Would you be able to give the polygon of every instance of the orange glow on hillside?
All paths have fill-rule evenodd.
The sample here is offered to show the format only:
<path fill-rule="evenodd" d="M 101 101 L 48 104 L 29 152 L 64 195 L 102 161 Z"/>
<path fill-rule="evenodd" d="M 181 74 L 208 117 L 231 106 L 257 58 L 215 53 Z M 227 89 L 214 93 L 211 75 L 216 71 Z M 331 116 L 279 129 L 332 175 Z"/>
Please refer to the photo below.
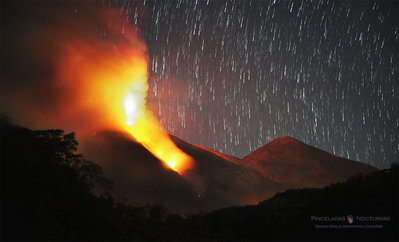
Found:
<path fill-rule="evenodd" d="M 60 37 L 66 44 L 62 45 L 63 53 L 57 64 L 57 75 L 55 84 L 49 89 L 63 90 L 57 101 L 61 102 L 58 119 L 71 120 L 93 130 L 108 128 L 127 131 L 131 135 L 154 155 L 164 162 L 166 166 L 181 174 L 186 170 L 192 167 L 193 163 L 192 158 L 179 149 L 171 140 L 169 136 L 161 127 L 155 116 L 147 107 L 146 102 L 148 87 L 147 48 L 143 40 L 137 35 L 138 29 L 123 18 L 119 17 L 119 11 L 108 11 L 102 18 L 107 20 L 106 24 L 111 32 L 109 34 L 116 42 L 112 44 L 94 37 L 87 36 L 83 38 L 78 35 L 72 37 L 70 32 L 62 33 Z"/>
<path fill-rule="evenodd" d="M 131 77 L 128 89 L 124 98 L 123 104 L 126 117 L 125 120 L 125 128 L 135 139 L 141 143 L 154 155 L 164 162 L 170 168 L 181 174 L 187 169 L 191 168 L 193 164 L 192 158 L 180 150 L 170 139 L 168 134 L 162 130 L 159 123 L 154 116 L 151 111 L 146 108 L 146 100 L 148 88 L 147 77 L 147 64 L 144 59 L 135 61 L 136 64 L 133 68 L 134 75 Z"/>

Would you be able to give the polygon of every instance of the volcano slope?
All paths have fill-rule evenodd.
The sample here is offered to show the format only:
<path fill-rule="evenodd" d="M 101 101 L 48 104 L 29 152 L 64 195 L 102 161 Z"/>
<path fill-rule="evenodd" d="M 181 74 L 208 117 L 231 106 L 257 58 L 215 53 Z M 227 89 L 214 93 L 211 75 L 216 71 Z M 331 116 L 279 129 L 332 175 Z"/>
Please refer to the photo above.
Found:
<path fill-rule="evenodd" d="M 229 206 L 249 204 L 253 204 L 273 196 L 276 192 L 285 190 L 284 186 L 266 178 L 252 167 L 244 167 L 231 162 L 211 152 L 183 141 L 175 137 L 171 137 L 178 147 L 195 159 L 195 167 L 181 175 L 166 167 L 140 144 L 131 139 L 127 134 L 110 131 L 103 131 L 81 142 L 81 150 L 85 157 L 98 163 L 103 169 L 104 175 L 115 183 L 115 188 L 112 195 L 119 201 L 127 200 L 135 205 L 147 203 L 162 205 L 172 212 L 181 213 L 195 212 L 201 210 L 206 211 Z"/>
<path fill-rule="evenodd" d="M 341 182 L 358 173 L 367 174 L 378 170 L 377 168 L 358 162 L 338 157 L 299 141 L 289 136 L 277 138 L 256 150 L 241 160 L 237 160 L 237 163 L 243 166 L 252 167 L 261 173 L 265 177 L 286 186 L 287 188 L 324 187 L 332 183 Z"/>
<path fill-rule="evenodd" d="M 276 193 L 292 188 L 307 187 L 322 187 L 348 178 L 358 173 L 368 173 L 377 169 L 360 163 L 337 157 L 315 148 L 289 137 L 278 138 L 255 151 L 243 159 L 240 159 L 217 152 L 207 148 L 190 144 L 176 137 L 170 136 L 176 145 L 195 160 L 195 167 L 181 175 L 166 167 L 140 144 L 136 142 L 127 134 L 111 131 L 102 131 L 81 142 L 81 149 L 85 157 L 98 163 L 103 169 L 105 175 L 115 183 L 113 195 L 118 201 L 127 201 L 136 205 L 148 203 L 165 206 L 170 212 L 181 213 L 197 212 L 201 210 L 208 211 L 229 206 L 254 204 L 271 197 Z"/>
<path fill-rule="evenodd" d="M 1 210 L 2 240 L 65 240 L 70 241 L 101 240 L 148 240 L 152 241 L 165 240 L 183 241 L 196 240 L 271 240 L 299 240 L 304 241 L 337 240 L 344 238 L 357 241 L 376 240 L 388 240 L 397 241 L 398 213 L 398 166 L 393 163 L 391 169 L 378 171 L 368 175 L 357 175 L 342 183 L 336 183 L 322 189 L 318 188 L 290 189 L 256 205 L 230 207 L 203 213 L 188 214 L 184 217 L 174 214 L 167 214 L 160 206 L 128 206 L 115 201 L 108 196 L 95 197 L 91 192 L 92 188 L 106 184 L 100 168 L 84 159 L 77 151 L 78 144 L 73 133 L 67 135 L 61 130 L 44 130 L 34 131 L 2 121 L 1 126 L 1 168 L 2 206 Z M 244 189 L 258 182 L 245 177 L 253 174 L 263 184 L 270 186 L 274 182 L 265 182 L 263 176 L 250 168 L 244 169 L 236 165 L 219 165 L 225 163 L 216 157 L 218 153 L 203 150 L 172 137 L 180 147 L 198 159 L 196 168 L 183 176 L 165 168 L 142 147 L 123 134 L 112 132 L 103 132 L 91 137 L 93 153 L 106 162 L 108 172 L 118 178 L 117 191 L 133 196 L 133 201 L 157 201 L 161 204 L 171 203 L 175 211 L 198 209 L 207 205 L 213 207 L 236 202 L 246 203 L 245 199 L 237 198 L 244 190 L 245 194 L 258 193 L 253 187 Z M 345 218 L 349 215 L 353 215 L 355 228 L 351 229 L 318 229 L 315 224 L 330 225 L 348 225 Z M 344 219 L 333 222 L 329 220 L 312 220 L 312 216 L 338 216 Z M 379 225 L 384 227 L 357 229 L 359 225 Z M 237 176 L 237 172 L 242 172 L 245 176 L 232 177 L 233 180 L 248 179 L 244 181 L 230 181 L 231 176 Z M 234 197 L 234 201 L 220 199 L 215 195 Z M 228 176 L 219 170 L 219 166 L 229 170 Z M 210 159 L 214 160 L 209 164 L 201 159 Z M 233 184 L 233 188 L 243 187 L 232 191 L 229 182 Z M 367 219 L 369 215 L 378 219 Z M 212 185 L 219 189 L 207 188 Z M 202 192 L 198 198 L 198 191 Z"/>

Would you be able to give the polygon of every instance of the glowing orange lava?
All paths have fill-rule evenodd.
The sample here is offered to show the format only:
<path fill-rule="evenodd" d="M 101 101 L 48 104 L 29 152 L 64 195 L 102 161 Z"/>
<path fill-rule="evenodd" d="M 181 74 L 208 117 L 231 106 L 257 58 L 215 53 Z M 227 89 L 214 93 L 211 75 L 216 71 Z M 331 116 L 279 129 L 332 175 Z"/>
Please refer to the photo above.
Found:
<path fill-rule="evenodd" d="M 123 103 L 126 119 L 125 129 L 138 141 L 144 145 L 150 152 L 164 162 L 170 168 L 181 174 L 186 170 L 192 167 L 192 158 L 180 150 L 170 139 L 168 134 L 163 130 L 161 128 L 159 123 L 154 116 L 151 111 L 146 108 L 146 100 L 148 88 L 147 77 L 147 64 L 144 59 L 140 61 L 136 60 L 132 75 L 131 82 L 126 93 Z"/>
<path fill-rule="evenodd" d="M 155 156 L 162 160 L 166 166 L 181 174 L 186 170 L 192 167 L 193 163 L 192 158 L 179 149 L 171 140 L 168 134 L 163 130 L 156 118 L 146 105 L 147 91 L 148 91 L 147 48 L 144 42 L 138 34 L 139 29 L 121 16 L 118 10 L 106 10 L 101 13 L 99 19 L 104 21 L 107 30 L 108 38 L 113 40 L 112 44 L 94 35 L 88 35 L 89 31 L 78 31 L 76 22 L 72 22 L 69 29 L 62 31 L 56 30 L 55 35 L 50 32 L 46 35 L 59 36 L 60 40 L 58 48 L 61 54 L 56 63 L 57 67 L 55 81 L 50 90 L 60 90 L 57 100 L 58 123 L 63 121 L 68 122 L 69 127 L 81 132 L 89 130 L 108 129 L 121 129 L 129 133 Z M 76 123 L 76 127 L 70 125 Z"/>

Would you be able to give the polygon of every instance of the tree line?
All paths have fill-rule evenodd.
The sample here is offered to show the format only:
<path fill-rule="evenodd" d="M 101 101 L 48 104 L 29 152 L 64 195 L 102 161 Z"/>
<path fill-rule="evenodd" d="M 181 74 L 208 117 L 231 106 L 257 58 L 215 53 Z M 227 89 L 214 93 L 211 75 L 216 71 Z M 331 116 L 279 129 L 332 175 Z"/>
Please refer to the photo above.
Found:
<path fill-rule="evenodd" d="M 368 175 L 357 175 L 342 183 L 333 184 L 321 189 L 298 189 L 286 191 L 256 205 L 226 208 L 205 213 L 201 212 L 183 215 L 171 214 L 163 206 L 149 205 L 135 207 L 117 202 L 109 194 L 114 184 L 102 174 L 101 168 L 78 153 L 78 144 L 73 133 L 66 134 L 61 130 L 32 130 L 12 124 L 7 117 L 1 116 L 1 240 L 71 240 L 75 241 L 92 240 L 256 240 L 398 240 L 398 165 L 393 165 L 390 169 L 378 171 Z M 310 216 L 346 216 L 350 214 L 366 216 L 390 216 L 390 221 L 382 221 L 383 229 L 317 229 Z"/>

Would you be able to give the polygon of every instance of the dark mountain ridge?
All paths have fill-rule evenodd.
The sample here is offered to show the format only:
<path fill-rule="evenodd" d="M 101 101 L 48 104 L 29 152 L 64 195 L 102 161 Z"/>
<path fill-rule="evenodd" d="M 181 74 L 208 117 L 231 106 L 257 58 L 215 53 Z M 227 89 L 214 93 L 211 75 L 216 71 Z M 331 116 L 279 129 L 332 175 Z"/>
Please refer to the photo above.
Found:
<path fill-rule="evenodd" d="M 335 156 L 327 152 L 308 145 L 289 136 L 277 138 L 253 152 L 240 161 L 241 165 L 255 168 L 258 171 L 265 177 L 279 183 L 284 185 L 289 188 L 318 187 L 323 187 L 333 183 L 344 181 L 350 177 L 358 173 L 368 174 L 379 169 L 366 164 Z"/>
<path fill-rule="evenodd" d="M 285 190 L 284 186 L 266 178 L 253 168 L 240 166 L 224 159 L 208 151 L 187 143 L 175 137 L 171 137 L 178 147 L 195 159 L 195 167 L 181 175 L 172 170 L 167 168 L 155 157 L 140 144 L 135 142 L 126 134 L 110 131 L 102 131 L 82 142 L 81 149 L 86 157 L 91 160 L 95 160 L 103 169 L 105 175 L 115 182 L 114 196 L 118 198 L 141 203 L 161 204 L 174 212 L 184 213 L 202 210 L 208 211 L 214 209 L 228 206 L 248 204 L 255 204 L 260 201 L 273 196 L 276 192 Z"/>
<path fill-rule="evenodd" d="M 334 156 L 323 151 L 305 144 L 290 137 L 282 137 L 276 139 L 255 151 L 243 159 L 233 157 L 199 146 L 190 144 L 174 136 L 170 136 L 173 142 L 183 151 L 195 159 L 195 167 L 187 171 L 181 176 L 172 170 L 165 168 L 159 160 L 127 134 L 111 131 L 102 131 L 82 142 L 82 150 L 86 158 L 96 161 L 103 168 L 105 175 L 115 182 L 114 196 L 119 198 L 137 202 L 141 204 L 148 202 L 152 204 L 160 204 L 175 212 L 184 213 L 201 210 L 208 211 L 222 207 L 251 204 L 256 204 L 260 201 L 270 198 L 276 193 L 292 188 L 309 187 L 323 187 L 336 182 L 342 181 L 358 173 L 368 173 L 378 169 L 361 163 Z"/>
<path fill-rule="evenodd" d="M 106 241 L 138 241 L 149 240 L 153 241 L 168 240 L 178 241 L 205 240 L 275 241 L 280 240 L 300 241 L 343 240 L 366 241 L 398 240 L 398 165 L 392 165 L 391 169 L 377 171 L 367 175 L 357 175 L 342 183 L 333 184 L 323 188 L 310 188 L 289 190 L 276 194 L 271 198 L 254 205 L 228 207 L 210 212 L 190 213 L 183 217 L 177 214 L 170 214 L 163 207 L 150 205 L 134 206 L 116 201 L 106 193 L 112 190 L 112 183 L 104 177 L 99 166 L 85 159 L 77 152 L 78 144 L 73 133 L 67 135 L 61 130 L 46 130 L 34 131 L 12 125 L 2 120 L 0 132 L 1 140 L 1 239 L 7 241 L 56 240 L 79 241 L 87 240 Z M 98 156 L 105 155 L 103 161 L 108 161 L 114 154 L 114 164 L 108 164 L 109 173 L 119 173 L 124 170 L 130 183 L 120 183 L 123 179 L 114 184 L 120 192 L 132 190 L 135 197 L 144 196 L 155 201 L 163 199 L 169 203 L 175 204 L 174 208 L 184 206 L 193 209 L 204 204 L 214 202 L 219 206 L 226 203 L 223 199 L 216 200 L 211 196 L 205 196 L 198 200 L 192 200 L 193 183 L 191 174 L 181 176 L 172 170 L 167 169 L 141 146 L 122 134 L 113 132 L 106 132 L 96 135 L 93 141 L 93 146 L 104 150 L 96 149 Z M 217 155 L 173 138 L 178 145 L 187 152 L 199 158 L 212 157 L 215 164 L 209 165 L 206 160 L 197 166 L 198 172 L 191 171 L 203 180 L 204 184 L 220 187 L 209 193 L 233 196 L 240 194 L 240 189 L 232 190 L 228 186 L 224 194 L 220 192 L 228 181 L 214 178 L 220 167 L 227 167 L 227 174 L 221 173 L 219 177 L 229 177 L 235 175 L 240 166 L 220 161 Z M 343 219 L 330 221 L 326 220 L 318 221 L 312 217 L 338 217 Z M 95 197 L 92 192 L 95 187 L 103 189 L 104 193 Z M 246 168 L 248 173 L 263 179 L 253 168 Z M 129 185 L 139 184 L 135 179 L 143 183 L 138 187 Z M 335 229 L 330 226 L 350 226 Z M 323 225 L 329 228 L 319 228 L 315 225 Z M 348 221 L 351 215 L 354 222 Z M 246 178 L 245 184 L 252 180 Z M 233 202 L 227 199 L 227 204 Z M 154 179 L 159 176 L 160 180 Z"/>

